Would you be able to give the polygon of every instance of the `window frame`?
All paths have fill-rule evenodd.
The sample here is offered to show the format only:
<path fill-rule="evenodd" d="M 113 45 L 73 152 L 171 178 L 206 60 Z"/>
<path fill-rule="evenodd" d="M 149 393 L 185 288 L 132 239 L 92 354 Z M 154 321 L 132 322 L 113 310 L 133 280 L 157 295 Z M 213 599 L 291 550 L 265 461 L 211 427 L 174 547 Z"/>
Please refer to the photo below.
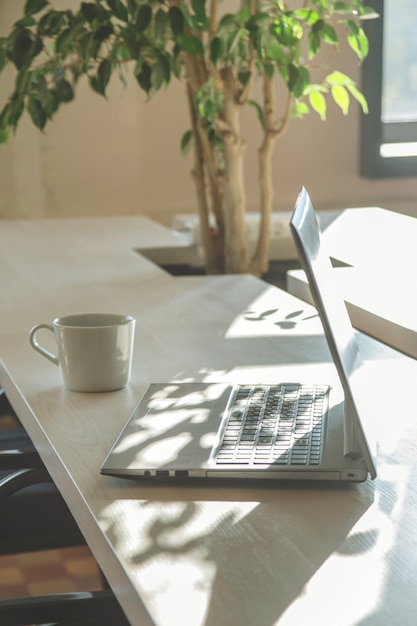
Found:
<path fill-rule="evenodd" d="M 381 145 L 402 142 L 406 138 L 413 137 L 417 143 L 417 122 L 382 122 L 381 116 L 382 108 L 381 102 L 383 82 L 383 36 L 384 0 L 372 0 L 370 3 L 380 17 L 373 20 L 369 20 L 364 23 L 364 28 L 369 41 L 369 53 L 362 66 L 361 89 L 368 103 L 370 113 L 361 115 L 361 131 L 360 172 L 362 176 L 369 178 L 384 178 L 417 177 L 417 156 L 380 156 Z"/>

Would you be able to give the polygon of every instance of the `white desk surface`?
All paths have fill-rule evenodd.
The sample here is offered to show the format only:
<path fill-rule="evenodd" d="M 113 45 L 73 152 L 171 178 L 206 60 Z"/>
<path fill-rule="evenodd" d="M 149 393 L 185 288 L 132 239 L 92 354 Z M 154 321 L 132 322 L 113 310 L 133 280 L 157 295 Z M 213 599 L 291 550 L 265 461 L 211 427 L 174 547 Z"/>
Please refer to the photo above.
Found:
<path fill-rule="evenodd" d="M 317 380 L 335 382 L 335 374 L 315 311 L 300 300 L 249 276 L 172 278 L 132 251 L 155 233 L 153 223 L 141 218 L 46 222 L 0 222 L 0 381 L 79 524 L 97 560 L 133 626 L 152 624 L 159 626 L 302 626 L 415 626 L 417 611 L 417 549 L 415 541 L 417 453 L 417 418 L 413 394 L 417 373 L 417 362 L 361 334 L 360 345 L 378 377 L 379 400 L 375 397 L 380 453 L 377 480 L 354 486 L 306 484 L 212 486 L 154 486 L 99 475 L 99 465 L 149 382 L 194 380 L 237 381 Z M 66 391 L 61 385 L 57 368 L 30 348 L 28 337 L 30 327 L 64 313 L 89 310 L 120 311 L 136 316 L 137 326 L 132 382 L 122 391 L 100 394 L 85 394 Z M 387 394 L 397 384 L 395 396 Z"/>
<path fill-rule="evenodd" d="M 415 272 L 417 265 L 416 245 L 417 233 L 417 218 L 378 207 L 362 207 L 335 212 L 330 224 L 325 226 L 324 237 L 329 254 L 334 258 L 353 267 L 366 270 L 371 269 L 387 272 L 390 279 L 399 267 L 408 267 L 409 271 Z"/>
<path fill-rule="evenodd" d="M 324 231 L 323 240 L 329 255 L 347 267 L 336 267 L 337 281 L 355 327 L 417 359 L 417 301 L 415 297 L 415 285 L 417 278 L 417 218 L 374 207 L 344 210 Z M 291 270 L 287 276 L 287 288 L 294 295 L 308 302 L 312 302 L 305 274 L 300 270 Z"/>

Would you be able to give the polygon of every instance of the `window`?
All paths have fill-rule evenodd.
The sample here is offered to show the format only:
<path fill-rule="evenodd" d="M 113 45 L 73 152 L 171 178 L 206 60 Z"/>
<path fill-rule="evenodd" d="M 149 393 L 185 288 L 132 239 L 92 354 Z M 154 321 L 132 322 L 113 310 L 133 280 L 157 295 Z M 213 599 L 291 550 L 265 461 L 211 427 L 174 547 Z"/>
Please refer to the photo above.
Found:
<path fill-rule="evenodd" d="M 417 2 L 413 0 L 373 0 L 372 5 L 381 17 L 364 24 L 370 45 L 370 53 L 363 65 L 362 78 L 362 90 L 368 102 L 370 111 L 362 120 L 361 175 L 372 178 L 417 176 L 417 38 L 414 33 L 417 22 Z"/>

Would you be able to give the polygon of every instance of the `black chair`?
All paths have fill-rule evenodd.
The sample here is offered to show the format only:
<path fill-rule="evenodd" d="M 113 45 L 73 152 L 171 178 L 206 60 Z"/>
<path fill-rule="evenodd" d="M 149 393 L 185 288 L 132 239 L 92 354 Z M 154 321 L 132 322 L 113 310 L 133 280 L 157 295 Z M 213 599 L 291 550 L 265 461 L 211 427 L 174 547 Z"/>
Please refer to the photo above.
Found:
<path fill-rule="evenodd" d="M 103 591 L 71 593 L 49 596 L 29 597 L 14 599 L 0 600 L 0 623 L 6 626 L 25 626 L 29 624 L 39 626 L 130 626 L 110 590 Z"/>
<path fill-rule="evenodd" d="M 10 483 L 9 489 L 14 490 L 10 497 L 3 500 L 0 518 L 0 555 L 81 545 L 85 545 L 85 540 L 60 493 L 51 480 L 43 464 L 28 435 L 15 414 L 5 394 L 0 389 L 0 420 L 8 421 L 8 427 L 0 429 L 0 480 L 4 480 L 15 470 L 25 471 L 31 469 L 39 469 L 37 480 L 28 481 L 26 486 L 19 489 L 12 488 Z M 30 517 L 26 514 L 30 510 Z M 4 489 L 6 494 L 6 482 Z"/>
<path fill-rule="evenodd" d="M 34 550 L 43 550 L 85 544 L 85 540 L 68 508 L 59 493 L 27 434 L 14 414 L 3 393 L 0 397 L 0 416 L 15 420 L 14 428 L 8 427 L 0 431 L 0 554 L 9 554 Z M 9 626 L 23 626 L 27 624 L 47 624 L 51 626 L 99 626 L 130 626 L 114 595 L 102 576 L 104 590 L 4 599 L 0 599 L 0 623 Z"/>

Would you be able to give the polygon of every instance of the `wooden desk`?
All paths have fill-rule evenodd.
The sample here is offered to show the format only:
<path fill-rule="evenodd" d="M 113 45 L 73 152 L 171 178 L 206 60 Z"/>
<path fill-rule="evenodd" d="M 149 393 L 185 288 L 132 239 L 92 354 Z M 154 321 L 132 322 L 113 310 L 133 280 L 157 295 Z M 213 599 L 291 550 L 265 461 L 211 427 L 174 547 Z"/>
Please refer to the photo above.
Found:
<path fill-rule="evenodd" d="M 172 278 L 132 251 L 152 233 L 153 225 L 139 217 L 116 220 L 79 220 L 60 222 L 0 223 L 0 381 L 79 524 L 95 556 L 133 626 L 231 626 L 369 625 L 414 626 L 417 612 L 415 527 L 417 456 L 417 418 L 411 404 L 417 373 L 417 362 L 361 334 L 360 346 L 375 370 L 381 395 L 375 402 L 379 423 L 380 456 L 377 481 L 351 486 L 306 484 L 166 487 L 148 485 L 99 475 L 99 466 L 147 384 L 152 381 L 219 380 L 241 381 L 318 380 L 336 383 L 335 372 L 314 309 L 294 297 L 249 276 Z M 119 311 L 135 315 L 137 324 L 132 382 L 124 390 L 102 394 L 75 393 L 62 389 L 57 368 L 29 347 L 28 333 L 31 326 L 61 314 L 86 310 Z M 386 391 L 397 385 L 398 392 L 391 398 Z"/>

